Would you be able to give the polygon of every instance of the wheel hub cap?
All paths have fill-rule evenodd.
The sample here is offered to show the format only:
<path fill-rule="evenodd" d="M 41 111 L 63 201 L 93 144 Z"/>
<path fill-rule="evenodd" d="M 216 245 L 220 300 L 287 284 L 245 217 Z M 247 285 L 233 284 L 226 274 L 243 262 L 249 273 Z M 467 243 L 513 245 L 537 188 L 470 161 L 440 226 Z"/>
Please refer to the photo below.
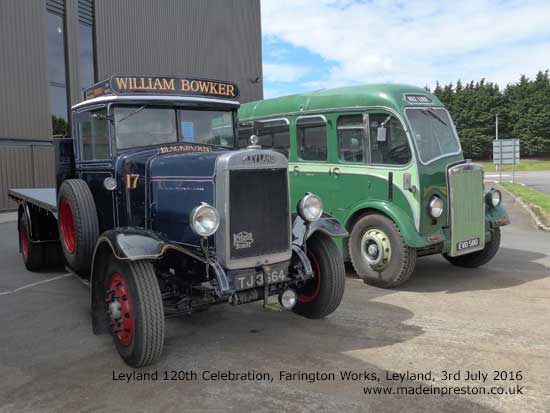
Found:
<path fill-rule="evenodd" d="M 391 245 L 387 236 L 383 231 L 374 228 L 368 230 L 364 235 L 361 241 L 361 250 L 364 258 L 370 267 L 379 271 L 384 269 L 390 261 L 391 255 Z"/>
<path fill-rule="evenodd" d="M 108 312 L 111 322 L 112 333 L 117 336 L 121 344 L 125 346 L 130 345 L 133 339 L 134 327 L 134 318 L 129 289 L 123 277 L 119 274 L 115 273 L 111 278 L 108 289 L 106 293 L 106 299 Z"/>

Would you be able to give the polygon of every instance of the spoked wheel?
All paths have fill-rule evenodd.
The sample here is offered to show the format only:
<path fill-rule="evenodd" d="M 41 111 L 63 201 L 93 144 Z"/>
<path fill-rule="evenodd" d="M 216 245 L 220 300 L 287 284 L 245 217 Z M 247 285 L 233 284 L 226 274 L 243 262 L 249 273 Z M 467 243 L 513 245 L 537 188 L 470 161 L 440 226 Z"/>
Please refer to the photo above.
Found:
<path fill-rule="evenodd" d="M 164 314 L 161 294 L 153 265 L 147 261 L 124 262 L 114 261 L 108 265 L 105 281 L 105 297 L 106 309 L 110 322 L 110 326 L 117 351 L 127 364 L 133 367 L 141 367 L 151 364 L 161 356 L 164 338 Z"/>
<path fill-rule="evenodd" d="M 379 287 L 390 288 L 401 285 L 409 279 L 414 269 L 416 261 L 416 250 L 406 245 L 399 229 L 391 219 L 381 214 L 370 214 L 362 217 L 354 224 L 348 243 L 351 261 L 356 272 L 365 282 Z"/>
<path fill-rule="evenodd" d="M 328 236 L 321 234 L 314 234 L 307 242 L 307 247 L 308 257 L 311 263 L 314 275 L 313 279 L 309 280 L 306 285 L 298 290 L 297 301 L 293 311 L 305 317 L 314 319 L 325 317 L 335 311 L 339 305 L 342 299 L 345 287 L 345 272 L 343 260 L 333 240 Z"/>
<path fill-rule="evenodd" d="M 35 271 L 44 267 L 44 245 L 42 244 L 32 242 L 30 235 L 30 228 L 25 214 L 23 214 L 20 221 L 19 228 L 20 246 L 23 260 L 26 267 L 29 271 Z"/>

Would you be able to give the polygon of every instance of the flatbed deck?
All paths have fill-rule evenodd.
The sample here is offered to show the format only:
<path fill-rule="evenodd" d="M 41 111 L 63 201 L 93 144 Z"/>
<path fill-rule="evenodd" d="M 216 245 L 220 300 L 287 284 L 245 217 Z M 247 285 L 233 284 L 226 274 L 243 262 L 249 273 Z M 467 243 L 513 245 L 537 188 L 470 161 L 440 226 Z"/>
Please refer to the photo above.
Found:
<path fill-rule="evenodd" d="M 8 190 L 9 196 L 17 201 L 25 201 L 45 209 L 51 212 L 55 215 L 57 214 L 57 196 L 55 188 L 14 188 Z"/>

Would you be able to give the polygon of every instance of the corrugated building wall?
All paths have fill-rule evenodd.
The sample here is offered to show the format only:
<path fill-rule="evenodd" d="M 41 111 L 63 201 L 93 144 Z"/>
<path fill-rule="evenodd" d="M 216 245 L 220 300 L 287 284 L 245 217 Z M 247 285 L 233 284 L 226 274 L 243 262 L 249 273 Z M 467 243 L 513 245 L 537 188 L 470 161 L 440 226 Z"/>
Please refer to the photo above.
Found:
<path fill-rule="evenodd" d="M 246 102 L 263 98 L 262 76 L 260 0 L 95 0 L 93 4 L 95 13 L 95 53 L 96 81 L 116 73 L 185 75 L 228 80 L 238 83 L 241 93 L 240 102 Z M 11 187 L 45 187 L 54 185 L 55 178 L 53 149 L 50 142 L 52 133 L 48 78 L 47 0 L 0 0 L 0 98 L 0 211 L 13 209 L 16 205 L 7 198 L 7 189 Z M 79 53 L 79 2 L 91 3 L 87 0 L 48 0 L 64 12 L 65 53 L 68 102 L 73 105 L 81 100 Z"/>

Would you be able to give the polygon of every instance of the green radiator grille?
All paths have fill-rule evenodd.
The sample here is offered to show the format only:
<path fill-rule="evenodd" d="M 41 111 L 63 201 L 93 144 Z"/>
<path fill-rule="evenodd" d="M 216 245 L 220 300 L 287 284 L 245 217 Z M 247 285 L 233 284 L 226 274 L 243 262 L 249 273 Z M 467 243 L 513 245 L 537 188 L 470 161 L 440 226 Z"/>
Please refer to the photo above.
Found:
<path fill-rule="evenodd" d="M 469 163 L 464 163 L 449 168 L 448 175 L 450 198 L 450 211 L 452 242 L 451 256 L 462 255 L 485 248 L 485 205 L 483 199 L 483 171 L 480 165 Z"/>

